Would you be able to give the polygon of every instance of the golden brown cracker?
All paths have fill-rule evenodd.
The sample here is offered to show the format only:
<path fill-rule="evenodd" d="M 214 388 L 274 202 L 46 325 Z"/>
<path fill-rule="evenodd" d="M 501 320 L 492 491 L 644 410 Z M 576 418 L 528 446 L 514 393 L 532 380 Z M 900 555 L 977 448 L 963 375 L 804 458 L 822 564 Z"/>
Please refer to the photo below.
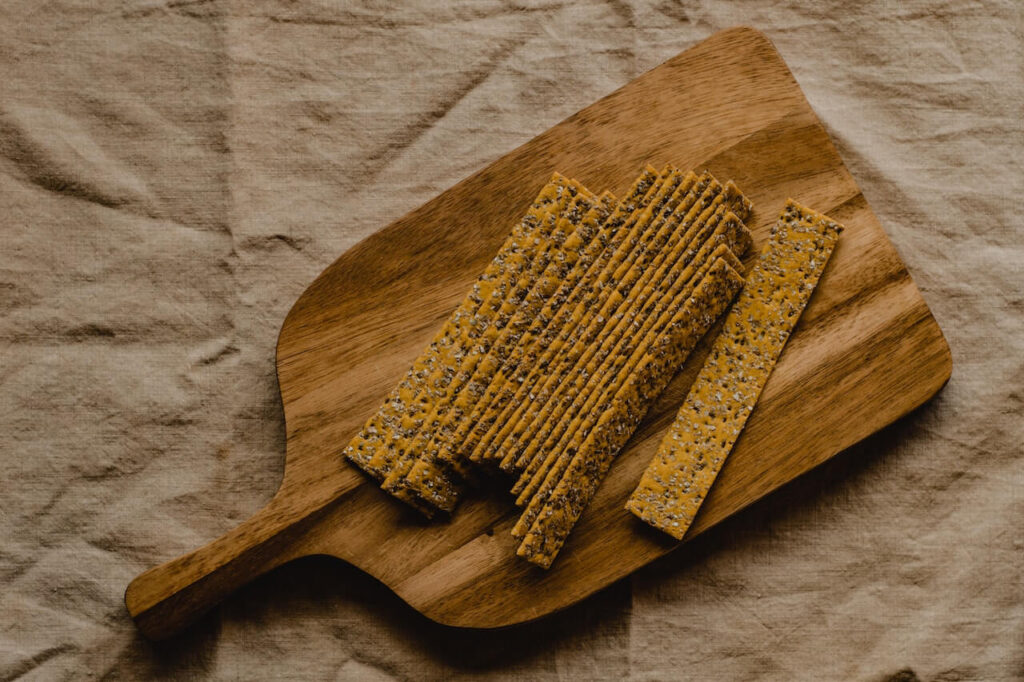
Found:
<path fill-rule="evenodd" d="M 582 187 L 556 172 L 539 194 L 524 219 L 518 223 L 495 257 L 475 283 L 472 290 L 452 314 L 427 348 L 415 361 L 398 386 L 389 393 L 381 407 L 370 418 L 344 450 L 345 457 L 377 479 L 383 479 L 390 470 L 391 459 L 377 457 L 386 444 L 387 436 L 397 427 L 408 404 L 420 390 L 436 365 L 442 349 L 454 343 L 458 329 L 469 323 L 483 303 L 482 293 L 492 282 L 503 278 L 507 257 L 519 248 L 519 243 L 545 228 Z"/>
<path fill-rule="evenodd" d="M 626 505 L 626 509 L 653 526 L 680 540 L 685 534 L 755 406 L 761 392 L 829 260 L 842 228 L 836 222 L 790 201 L 754 267 L 747 286 L 731 308 L 704 364 L 655 456 Z"/>
<path fill-rule="evenodd" d="M 629 381 L 617 394 L 613 402 L 575 456 L 532 523 L 517 551 L 518 555 L 544 568 L 549 567 L 602 480 L 611 462 L 632 433 L 653 401 L 701 337 L 724 310 L 743 284 L 743 278 L 722 261 L 718 261 L 709 271 L 708 276 L 695 290 L 691 302 L 646 354 L 643 361 Z"/>

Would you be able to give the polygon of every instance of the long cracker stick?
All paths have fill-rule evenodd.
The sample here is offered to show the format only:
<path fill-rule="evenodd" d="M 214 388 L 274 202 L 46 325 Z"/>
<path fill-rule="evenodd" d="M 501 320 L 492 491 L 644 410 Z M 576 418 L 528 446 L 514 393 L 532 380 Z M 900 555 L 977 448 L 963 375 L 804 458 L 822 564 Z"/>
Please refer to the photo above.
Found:
<path fill-rule="evenodd" d="M 527 507 L 512 530 L 513 537 L 522 537 L 528 530 L 553 490 L 560 482 L 571 463 L 609 411 L 615 407 L 615 398 L 633 378 L 637 367 L 642 366 L 650 353 L 655 352 L 669 335 L 687 320 L 692 319 L 698 305 L 709 303 L 709 298 L 695 298 L 699 292 L 705 291 L 714 276 L 710 274 L 712 268 L 717 268 L 718 277 L 722 276 L 723 263 L 716 259 L 698 274 L 671 299 L 657 321 L 635 345 L 626 364 L 633 371 L 623 373 L 621 381 L 605 381 L 603 388 L 590 396 L 587 412 L 582 414 L 574 432 L 564 433 L 558 444 L 546 454 L 543 471 L 538 470 L 530 481 L 529 489 L 520 494 L 517 503 Z"/>
<path fill-rule="evenodd" d="M 467 389 L 472 406 L 459 404 L 458 408 L 466 414 L 449 441 L 445 443 L 438 455 L 440 461 L 447 463 L 463 459 L 459 456 L 468 452 L 471 447 L 471 436 L 474 427 L 486 418 L 494 397 L 499 391 L 504 380 L 504 374 L 513 372 L 528 352 L 537 352 L 532 346 L 542 342 L 542 337 L 564 303 L 569 299 L 577 284 L 592 262 L 606 250 L 617 232 L 637 207 L 645 204 L 645 197 L 657 179 L 659 173 L 648 165 L 631 186 L 623 200 L 619 202 L 576 260 L 571 259 L 569 250 L 564 264 L 555 264 L 559 272 L 545 274 L 535 286 L 549 293 L 541 311 L 537 312 L 529 327 L 510 350 L 508 356 L 497 366 L 485 368 Z"/>
<path fill-rule="evenodd" d="M 504 439 L 514 422 L 517 411 L 525 402 L 534 383 L 548 376 L 550 366 L 557 364 L 567 340 L 571 340 L 578 327 L 587 319 L 588 303 L 607 293 L 605 283 L 625 256 L 629 254 L 654 219 L 659 215 L 670 198 L 675 188 L 683 178 L 678 170 L 670 168 L 666 177 L 660 184 L 656 195 L 646 207 L 615 240 L 616 247 L 593 263 L 579 283 L 570 302 L 562 307 L 551 326 L 557 327 L 559 331 L 530 366 L 525 379 L 506 386 L 505 393 L 510 394 L 505 406 L 493 424 L 477 443 L 470 459 L 478 460 L 489 453 L 492 442 L 496 440 L 495 447 Z"/>
<path fill-rule="evenodd" d="M 425 423 L 428 427 L 421 430 L 408 448 L 419 455 L 409 469 L 400 485 L 418 496 L 429 500 L 437 506 L 450 511 L 457 500 L 459 486 L 451 479 L 451 472 L 464 478 L 467 464 L 455 459 L 447 461 L 448 468 L 444 468 L 440 459 L 442 444 L 449 443 L 459 424 L 500 365 L 587 247 L 611 213 L 616 203 L 614 195 L 607 191 L 599 197 L 597 204 L 590 209 L 554 255 L 505 326 L 495 325 L 496 337 L 489 347 L 485 342 L 478 341 L 463 364 L 459 374 L 450 384 L 448 394 L 435 404 Z"/>
<path fill-rule="evenodd" d="M 688 209 L 689 201 L 682 201 L 666 225 L 672 231 L 665 245 L 656 251 L 654 259 L 635 283 L 618 310 L 611 314 L 599 336 L 600 341 L 587 348 L 567 380 L 561 382 L 533 421 L 537 428 L 531 433 L 527 431 L 516 447 L 511 448 L 502 464 L 508 470 L 521 472 L 531 468 L 535 471 L 538 463 L 533 461 L 535 454 L 551 432 L 564 426 L 568 405 L 601 366 L 611 349 L 633 323 L 640 325 L 643 318 L 636 318 L 650 295 L 657 292 L 656 285 L 670 286 L 669 275 L 673 274 L 672 268 L 677 267 L 682 270 L 725 215 L 727 195 L 739 192 L 731 182 L 703 211 L 698 212 L 699 204 Z M 746 250 L 750 233 L 743 227 L 742 233 L 745 239 L 741 253 Z M 519 493 L 525 482 L 521 477 L 512 493 Z M 729 233 L 735 237 L 740 234 L 734 225 Z M 740 223 L 735 214 L 729 224 Z"/>
<path fill-rule="evenodd" d="M 506 285 L 503 289 L 503 299 L 497 307 L 492 306 L 478 314 L 475 325 L 461 331 L 459 350 L 441 354 L 439 365 L 427 380 L 425 385 L 413 400 L 402 418 L 402 428 L 389 443 L 389 448 L 397 457 L 382 487 L 389 492 L 398 493 L 403 490 L 400 484 L 417 458 L 415 443 L 419 432 L 432 430 L 438 426 L 433 410 L 436 406 L 445 404 L 461 386 L 507 322 L 516 312 L 553 255 L 559 253 L 566 239 L 597 201 L 579 193 L 550 230 L 538 234 L 508 261 L 515 266 L 507 268 Z"/>
<path fill-rule="evenodd" d="M 571 340 L 565 353 L 532 395 L 522 411 L 522 415 L 496 450 L 494 457 L 499 460 L 502 470 L 511 471 L 523 449 L 543 427 L 557 402 L 557 398 L 571 383 L 575 374 L 579 372 L 600 344 L 596 343 L 606 328 L 613 328 L 623 304 L 636 286 L 651 273 L 652 265 L 663 253 L 662 249 L 674 238 L 679 237 L 677 209 L 686 216 L 686 220 L 706 221 L 705 212 L 712 210 L 711 206 L 722 201 L 721 186 L 708 175 L 710 182 L 699 196 L 681 186 L 659 219 L 654 229 L 647 231 L 647 239 L 640 239 L 637 245 L 607 280 L 611 283 L 594 304 L 581 313 L 588 322 Z"/>
<path fill-rule="evenodd" d="M 600 402 L 609 400 L 627 381 L 642 357 L 642 350 L 648 343 L 641 341 L 633 344 L 634 352 L 629 356 L 629 347 L 623 350 L 628 357 L 620 368 L 618 363 L 609 370 L 609 377 L 599 386 L 588 386 L 586 400 L 579 408 L 572 420 L 561 433 L 553 433 L 541 450 L 545 457 L 530 462 L 532 470 L 524 471 L 512 493 L 518 493 L 516 500 L 517 506 L 524 506 L 536 500 L 539 504 L 550 491 L 550 486 L 557 482 L 575 453 L 594 427 L 601 416 Z M 742 264 L 727 246 L 721 244 L 715 251 L 711 259 L 705 262 L 693 276 L 680 297 L 685 299 L 691 296 L 696 283 L 700 282 L 715 261 L 721 258 L 738 272 L 742 271 Z M 679 304 L 673 303 L 665 307 L 659 317 L 654 333 L 664 328 L 675 313 Z M 528 526 L 516 526 L 512 535 L 519 537 L 525 532 Z M 644 334 L 652 333 L 651 328 L 645 328 Z M 541 489 L 546 481 L 548 486 Z"/>
<path fill-rule="evenodd" d="M 518 555 L 544 568 L 549 567 L 596 490 L 615 456 L 631 435 L 653 401 L 661 391 L 701 337 L 711 326 L 743 285 L 743 278 L 723 261 L 718 261 L 712 268 L 691 299 L 694 305 L 687 307 L 673 323 L 670 329 L 648 353 L 630 380 L 617 394 L 613 406 L 603 416 L 575 457 L 532 524 L 517 551 Z"/>
<path fill-rule="evenodd" d="M 540 455 L 531 461 L 512 491 L 519 494 L 516 502 L 522 506 L 534 495 L 550 469 L 574 441 L 577 445 L 584 439 L 596 420 L 601 397 L 606 394 L 614 395 L 614 385 L 623 383 L 634 370 L 649 335 L 657 335 L 670 323 L 672 312 L 669 306 L 671 301 L 678 297 L 688 298 L 713 264 L 723 258 L 736 272 L 742 272 L 742 265 L 735 253 L 745 253 L 750 237 L 749 232 L 735 214 L 729 212 L 716 224 L 710 236 L 697 235 L 688 249 L 689 253 L 697 252 L 690 258 L 681 258 L 676 271 L 666 277 L 662 292 L 648 301 L 638 316 L 642 323 L 635 334 L 621 337 L 605 363 L 590 370 L 587 384 L 580 387 L 561 424 L 552 429 L 546 441 L 536 449 Z"/>
<path fill-rule="evenodd" d="M 494 435 L 489 442 L 486 435 L 477 447 L 484 448 L 487 457 L 502 461 L 507 451 L 524 435 L 553 390 L 572 368 L 603 325 L 609 312 L 615 310 L 639 274 L 639 268 L 633 267 L 639 255 L 645 253 L 654 242 L 652 235 L 661 235 L 661 226 L 698 178 L 691 173 L 684 177 L 676 170 L 672 179 L 663 185 L 660 199 L 653 202 L 596 278 L 588 284 L 588 295 L 582 298 L 570 315 L 570 322 L 549 346 L 527 378 L 518 388 L 504 414 L 490 432 Z"/>
<path fill-rule="evenodd" d="M 506 363 L 496 374 L 480 402 L 487 407 L 471 416 L 472 428 L 459 438 L 461 451 L 472 461 L 480 461 L 484 450 L 480 441 L 493 435 L 491 431 L 518 389 L 534 371 L 540 358 L 559 334 L 573 321 L 568 318 L 580 299 L 589 294 L 592 281 L 601 271 L 651 203 L 660 197 L 662 185 L 671 173 L 671 166 L 667 168 L 651 177 L 649 167 L 638 180 L 640 196 L 635 202 L 620 206 L 602 229 L 594 250 L 586 254 L 587 265 L 577 272 L 558 289 Z"/>
<path fill-rule="evenodd" d="M 473 435 L 481 432 L 480 425 L 494 419 L 498 410 L 494 399 L 520 366 L 528 367 L 559 328 L 558 312 L 565 305 L 571 305 L 578 294 L 578 283 L 594 262 L 619 243 L 639 212 L 656 196 L 660 176 L 668 173 L 669 166 L 660 174 L 648 165 L 631 186 L 625 198 L 614 210 L 568 272 L 562 271 L 562 280 L 503 364 L 485 387 L 479 384 L 467 386 L 465 391 L 475 403 L 468 418 L 463 417 L 454 434 L 440 444 L 436 458 L 445 465 L 439 468 L 422 456 L 405 479 L 417 489 L 428 491 L 432 502 L 449 511 L 457 501 L 461 490 L 443 473 L 457 462 L 468 459 L 474 440 Z M 546 280 L 542 277 L 536 286 L 544 288 Z M 548 278 L 547 285 L 554 284 L 553 278 Z M 427 456 L 432 454 L 428 444 Z M 484 388 L 482 397 L 477 394 Z"/>
<path fill-rule="evenodd" d="M 823 272 L 843 228 L 835 222 L 790 200 L 750 275 L 749 283 L 732 307 L 704 365 L 695 380 L 677 416 L 625 508 L 644 521 L 678 539 L 683 538 L 750 415 L 788 339 Z"/>
<path fill-rule="evenodd" d="M 417 358 L 398 386 L 389 393 L 384 402 L 344 450 L 345 457 L 372 476 L 380 480 L 386 476 L 393 460 L 371 462 L 382 448 L 387 434 L 398 426 L 408 404 L 423 386 L 427 378 L 438 364 L 441 350 L 455 344 L 461 329 L 473 325 L 473 319 L 482 307 L 491 305 L 491 297 L 505 279 L 507 259 L 522 248 L 521 244 L 553 225 L 557 217 L 572 198 L 584 188 L 556 172 L 538 195 L 524 218 L 517 224 L 496 255 L 475 283 L 472 290 L 448 319 L 426 350 Z"/>

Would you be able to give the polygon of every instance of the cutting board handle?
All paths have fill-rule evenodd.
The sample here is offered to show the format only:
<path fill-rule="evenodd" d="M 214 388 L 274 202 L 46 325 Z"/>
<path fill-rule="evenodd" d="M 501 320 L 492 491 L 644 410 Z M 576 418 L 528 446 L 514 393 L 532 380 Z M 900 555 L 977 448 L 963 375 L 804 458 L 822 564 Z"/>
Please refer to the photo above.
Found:
<path fill-rule="evenodd" d="M 205 546 L 140 574 L 127 586 L 124 602 L 142 634 L 151 639 L 163 639 L 176 633 L 197 619 L 235 590 L 262 574 L 301 555 L 294 552 L 295 539 L 301 535 L 306 525 L 285 512 L 287 505 L 279 504 L 277 498 L 239 526 Z"/>

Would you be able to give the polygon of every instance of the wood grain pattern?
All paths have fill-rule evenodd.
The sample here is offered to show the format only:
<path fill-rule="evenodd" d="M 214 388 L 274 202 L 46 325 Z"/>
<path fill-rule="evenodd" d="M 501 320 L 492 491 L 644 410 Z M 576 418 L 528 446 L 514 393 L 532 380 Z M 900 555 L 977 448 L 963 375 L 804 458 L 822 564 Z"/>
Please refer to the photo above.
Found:
<path fill-rule="evenodd" d="M 722 179 L 733 178 L 755 205 L 750 225 L 758 246 L 790 196 L 847 226 L 832 260 L 745 429 L 687 537 L 691 538 L 903 415 L 933 396 L 951 376 L 951 358 L 944 338 L 906 270 L 783 61 L 764 35 L 741 27 L 716 34 L 542 134 L 351 249 L 324 271 L 297 301 L 284 322 L 278 344 L 277 365 L 287 427 L 286 471 L 278 493 L 257 515 L 209 545 L 141 574 L 128 588 L 125 603 L 143 633 L 155 639 L 173 634 L 244 582 L 291 559 L 310 554 L 332 554 L 372 574 L 427 617 L 455 626 L 498 627 L 533 619 L 576 602 L 679 546 L 645 529 L 623 507 L 701 365 L 706 341 L 665 391 L 616 462 L 552 569 L 545 572 L 515 557 L 516 542 L 508 533 L 518 514 L 508 496 L 470 494 L 449 522 L 427 522 L 389 497 L 340 456 L 345 445 L 452 310 L 554 169 L 573 175 L 592 189 L 622 192 L 646 162 L 709 170 Z"/>

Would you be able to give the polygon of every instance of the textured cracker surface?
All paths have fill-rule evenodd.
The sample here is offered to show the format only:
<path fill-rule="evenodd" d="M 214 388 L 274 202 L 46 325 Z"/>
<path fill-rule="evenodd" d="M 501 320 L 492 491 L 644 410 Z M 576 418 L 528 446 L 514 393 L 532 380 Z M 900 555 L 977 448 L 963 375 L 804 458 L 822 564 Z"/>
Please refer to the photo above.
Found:
<path fill-rule="evenodd" d="M 495 439 L 497 447 L 494 456 L 505 470 L 512 469 L 522 451 L 522 446 L 530 441 L 545 422 L 553 399 L 582 366 L 581 360 L 594 348 L 605 328 L 609 325 L 635 283 L 644 273 L 654 253 L 670 232 L 665 223 L 678 203 L 687 195 L 682 190 L 696 179 L 693 173 L 674 172 L 663 186 L 660 200 L 654 201 L 596 279 L 594 295 L 580 303 L 572 316 L 579 321 L 571 334 L 561 334 L 557 340 L 563 344 L 550 365 L 540 362 L 537 369 L 544 368 L 542 376 L 532 387 L 525 381 L 519 393 L 528 390 L 530 399 L 518 420 L 512 423 L 509 435 L 501 440 Z M 551 349 L 559 347 L 552 343 Z"/>
<path fill-rule="evenodd" d="M 1005 2 L 778 2 L 488 2 L 322 3 L 8 2 L 0 4 L 0 188 L 4 246 L 0 250 L 0 447 L 6 481 L 0 504 L 0 680 L 29 670 L 38 679 L 402 679 L 660 680 L 685 670 L 695 679 L 806 680 L 835 679 L 880 682 L 907 668 L 922 680 L 1014 680 L 1022 668 L 1021 414 L 1024 404 L 1024 325 L 1020 207 L 1005 197 L 1022 189 L 1020 4 Z M 274 346 L 284 314 L 313 278 L 344 250 L 555 123 L 717 30 L 740 24 L 763 29 L 780 49 L 905 262 L 951 344 L 955 365 L 951 384 L 918 412 L 672 555 L 562 614 L 510 631 L 469 633 L 436 627 L 412 613 L 376 581 L 339 562 L 313 558 L 270 574 L 227 601 L 183 637 L 155 647 L 140 640 L 123 609 L 123 588 L 138 572 L 223 533 L 271 499 L 283 471 L 284 429 L 274 371 Z"/>
<path fill-rule="evenodd" d="M 404 432 L 414 427 L 422 409 L 418 400 L 421 395 L 433 396 L 438 390 L 440 380 L 450 380 L 458 359 L 462 357 L 472 340 L 481 333 L 503 299 L 511 281 L 532 261 L 532 242 L 540 236 L 549 234 L 570 197 L 572 186 L 566 177 L 555 175 L 541 190 L 524 218 L 514 226 L 497 253 L 460 304 L 413 363 L 402 380 L 387 396 L 380 407 L 345 448 L 345 457 L 379 479 L 389 475 L 402 453 L 394 447 Z"/>
<path fill-rule="evenodd" d="M 570 376 L 580 356 L 600 333 L 607 320 L 642 269 L 634 266 L 638 255 L 643 253 L 677 198 L 676 188 L 691 177 L 674 168 L 653 200 L 645 209 L 597 276 L 586 283 L 587 295 L 579 301 L 570 314 L 567 324 L 539 359 L 527 380 L 520 385 L 510 405 L 520 404 L 505 427 L 492 441 L 488 451 L 504 467 L 509 466 L 518 453 L 517 444 L 528 442 L 541 420 L 541 414 L 548 399 L 561 384 L 562 379 Z"/>
<path fill-rule="evenodd" d="M 531 462 L 535 461 L 538 447 L 543 445 L 552 429 L 557 429 L 573 396 L 586 384 L 587 379 L 600 365 L 619 337 L 624 333 L 629 317 L 638 311 L 638 299 L 652 290 L 648 285 L 660 272 L 660 261 L 672 253 L 672 246 L 687 234 L 688 219 L 696 210 L 687 210 L 700 197 L 694 185 L 696 177 L 688 174 L 687 180 L 675 190 L 673 197 L 679 199 L 670 212 L 658 227 L 639 246 L 642 251 L 624 275 L 613 275 L 610 281 L 614 283 L 622 297 L 616 306 L 599 311 L 587 336 L 591 340 L 574 361 L 572 366 L 555 385 L 555 389 L 549 393 L 545 404 L 538 410 L 528 433 L 524 434 L 507 456 L 514 463 L 510 468 L 518 473 L 528 470 Z"/>
<path fill-rule="evenodd" d="M 724 324 L 684 402 L 637 487 L 628 500 L 625 507 L 642 520 L 678 539 L 682 539 L 753 410 L 765 385 L 829 261 L 843 228 L 836 222 L 790 201 L 760 254 L 745 287 L 728 312 Z"/>
<path fill-rule="evenodd" d="M 459 476 L 472 476 L 468 461 L 462 456 L 449 458 L 447 467 L 438 457 L 442 442 L 458 446 L 452 436 L 458 432 L 460 422 L 469 417 L 469 396 L 473 389 L 478 396 L 493 377 L 493 369 L 499 366 L 542 309 L 575 261 L 586 252 L 587 246 L 616 203 L 614 196 L 606 192 L 584 213 L 571 211 L 561 219 L 558 232 L 569 231 L 557 243 L 559 248 L 551 253 L 540 274 L 522 297 L 515 296 L 502 307 L 511 309 L 511 314 L 495 322 L 490 331 L 494 339 L 488 348 L 478 343 L 475 347 L 477 363 L 464 361 L 457 378 L 449 387 L 447 399 L 436 402 L 421 431 L 405 448 L 416 457 L 405 469 L 397 467 L 388 478 L 405 477 L 396 483 L 400 491 L 411 493 L 446 511 L 452 511 L 460 498 Z M 387 479 L 383 488 L 390 490 Z"/>
<path fill-rule="evenodd" d="M 476 446 L 497 426 L 497 420 L 510 400 L 514 397 L 519 382 L 526 380 L 536 363 L 569 320 L 569 315 L 582 295 L 591 273 L 599 270 L 604 259 L 629 229 L 633 216 L 650 202 L 657 193 L 658 173 L 649 165 L 633 183 L 622 203 L 618 205 L 570 272 L 545 305 L 504 364 L 495 374 L 469 419 L 457 433 L 455 440 L 461 444 L 461 455 L 480 462 L 485 448 Z"/>
<path fill-rule="evenodd" d="M 526 221 L 538 215 L 539 228 L 535 233 L 524 229 L 524 236 L 513 256 L 507 257 L 500 285 L 493 287 L 497 296 L 486 298 L 472 325 L 460 325 L 458 329 L 458 352 L 441 355 L 439 366 L 432 374 L 403 418 L 403 431 L 394 438 L 394 448 L 398 457 L 382 486 L 386 490 L 400 495 L 414 492 L 402 488 L 402 482 L 422 451 L 419 434 L 422 430 L 434 431 L 447 420 L 447 411 L 436 411 L 445 407 L 471 376 L 473 371 L 499 333 L 520 308 L 526 295 L 533 289 L 533 285 L 546 268 L 547 262 L 559 253 L 565 240 L 596 202 L 581 192 L 562 209 L 561 203 L 543 208 L 536 201 L 528 213 Z M 442 506 L 446 503 L 429 496 L 426 501 Z M 487 300 L 494 300 L 495 304 L 486 308 Z"/>
<path fill-rule="evenodd" d="M 495 372 L 509 355 L 565 279 L 567 274 L 584 254 L 617 203 L 611 193 L 603 193 L 598 203 L 590 209 L 552 257 L 508 322 L 461 386 L 455 396 L 444 405 L 434 405 L 435 413 L 444 408 L 444 422 L 431 430 L 424 430 L 410 448 L 420 454 L 406 475 L 403 485 L 419 496 L 431 499 L 431 494 L 442 486 L 449 486 L 450 475 L 446 470 L 446 466 L 464 474 L 470 463 L 464 458 L 460 441 L 453 439 L 463 425 L 469 426 L 473 407 L 491 381 Z M 449 510 L 457 497 L 457 493 L 438 501 L 438 506 Z"/>
<path fill-rule="evenodd" d="M 519 494 L 517 503 L 521 504 L 531 493 L 541 468 L 562 449 L 556 446 L 558 435 L 550 442 L 552 435 L 561 433 L 569 421 L 590 416 L 589 410 L 580 410 L 581 400 L 585 398 L 586 388 L 601 375 L 612 381 L 623 381 L 618 371 L 609 372 L 608 368 L 616 359 L 607 355 L 617 349 L 617 355 L 629 355 L 620 349 L 620 344 L 625 343 L 638 331 L 637 326 L 642 322 L 653 321 L 645 305 L 649 297 L 666 304 L 672 298 L 660 290 L 686 271 L 689 262 L 696 254 L 699 246 L 714 228 L 713 224 L 716 214 L 706 221 L 708 211 L 696 213 L 699 205 L 689 209 L 685 201 L 675 210 L 682 218 L 669 242 L 656 257 L 657 268 L 653 262 L 620 306 L 620 310 L 609 322 L 592 354 L 588 352 L 579 360 L 584 369 L 575 371 L 575 376 L 551 402 L 557 402 L 557 406 L 545 420 L 532 443 L 521 454 L 516 470 L 522 472 L 512 492 Z"/>
<path fill-rule="evenodd" d="M 552 469 L 536 497 L 537 505 L 530 504 L 519 523 L 532 523 L 516 553 L 541 567 L 548 567 L 556 557 L 580 515 L 588 504 L 612 462 L 648 409 L 699 340 L 727 308 L 728 304 L 743 285 L 743 278 L 723 261 L 717 261 L 698 285 L 684 307 L 673 318 L 667 329 L 655 334 L 653 343 L 638 347 L 637 352 L 642 354 L 641 361 L 621 388 L 617 389 L 596 424 L 562 471 Z"/>
<path fill-rule="evenodd" d="M 577 393 L 568 409 L 571 420 L 553 429 L 540 450 L 546 456 L 532 459 L 517 485 L 521 490 L 516 503 L 522 505 L 541 483 L 556 456 L 571 442 L 577 445 L 599 413 L 594 409 L 600 406 L 600 397 L 606 386 L 623 383 L 633 370 L 635 350 L 646 334 L 664 327 L 672 318 L 672 302 L 682 295 L 683 303 L 717 259 L 722 257 L 736 272 L 743 273 L 742 264 L 732 250 L 739 240 L 731 236 L 747 230 L 731 212 L 724 222 L 715 226 L 708 224 L 702 226 L 687 244 L 683 257 L 684 266 L 678 261 L 673 265 L 674 274 L 660 284 L 658 295 L 652 297 L 637 316 L 645 321 L 618 340 L 609 363 L 599 369 L 595 368 L 585 387 Z M 523 479 L 530 476 L 528 483 Z M 709 236 L 705 231 L 713 231 Z"/>
<path fill-rule="evenodd" d="M 562 350 L 567 340 L 575 338 L 576 330 L 585 326 L 586 311 L 584 304 L 599 295 L 595 290 L 595 284 L 607 272 L 626 250 L 624 244 L 636 234 L 640 233 L 659 203 L 665 196 L 666 183 L 676 174 L 667 167 L 659 175 L 658 179 L 614 234 L 602 254 L 595 258 L 539 338 L 541 342 L 536 344 L 536 352 L 524 356 L 522 368 L 508 378 L 496 399 L 506 403 L 492 424 L 482 423 L 477 429 L 487 428 L 474 446 L 471 455 L 475 462 L 478 458 L 493 458 L 512 428 L 518 424 L 528 406 L 525 400 L 536 385 L 541 387 L 547 377 L 553 376 L 555 368 L 562 358 Z"/>

